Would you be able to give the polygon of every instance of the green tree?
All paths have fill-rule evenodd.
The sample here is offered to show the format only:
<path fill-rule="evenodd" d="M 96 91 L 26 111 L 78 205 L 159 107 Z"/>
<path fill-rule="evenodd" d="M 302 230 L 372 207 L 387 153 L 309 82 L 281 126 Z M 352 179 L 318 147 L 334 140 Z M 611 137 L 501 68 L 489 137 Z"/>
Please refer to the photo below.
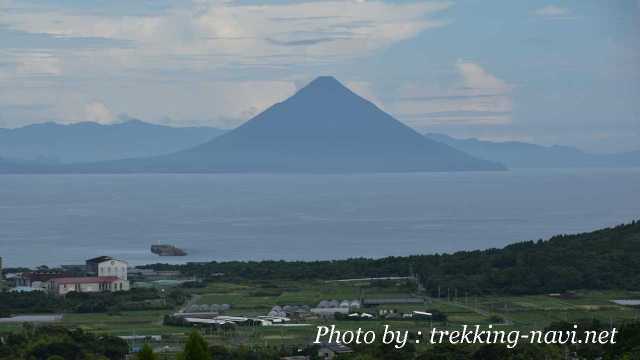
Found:
<path fill-rule="evenodd" d="M 155 354 L 150 346 L 146 343 L 145 343 L 142 348 L 140 352 L 137 354 L 136 359 L 139 360 L 156 360 L 157 358 L 156 354 Z"/>
<path fill-rule="evenodd" d="M 180 357 L 181 360 L 211 360 L 211 355 L 208 348 L 208 344 L 198 331 L 193 330 L 189 336 L 185 345 L 184 350 Z"/>

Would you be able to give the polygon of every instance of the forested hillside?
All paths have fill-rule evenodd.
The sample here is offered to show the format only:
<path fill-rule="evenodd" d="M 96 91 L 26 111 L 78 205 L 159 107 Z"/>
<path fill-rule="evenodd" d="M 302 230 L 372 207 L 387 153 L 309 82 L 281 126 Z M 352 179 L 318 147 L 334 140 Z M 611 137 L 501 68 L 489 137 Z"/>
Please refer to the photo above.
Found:
<path fill-rule="evenodd" d="M 582 234 L 556 236 L 546 241 L 531 241 L 518 243 L 499 249 L 420 257 L 417 258 L 418 270 L 423 277 L 426 287 L 432 289 L 440 284 L 444 286 L 465 288 L 478 293 L 496 292 L 516 294 L 558 292 L 574 289 L 607 289 L 611 288 L 636 289 L 640 286 L 640 221 L 629 224 Z"/>

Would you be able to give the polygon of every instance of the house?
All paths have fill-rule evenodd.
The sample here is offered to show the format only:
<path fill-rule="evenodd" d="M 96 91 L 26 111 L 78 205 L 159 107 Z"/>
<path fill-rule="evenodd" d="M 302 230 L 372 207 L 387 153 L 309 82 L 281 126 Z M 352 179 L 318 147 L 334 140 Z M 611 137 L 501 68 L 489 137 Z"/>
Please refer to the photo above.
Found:
<path fill-rule="evenodd" d="M 334 359 L 337 355 L 351 353 L 354 351 L 349 347 L 343 344 L 331 343 L 322 343 L 318 351 L 318 358 L 323 359 Z"/>
<path fill-rule="evenodd" d="M 130 285 L 128 279 L 128 264 L 126 261 L 120 260 L 107 256 L 102 256 L 86 260 L 86 265 L 87 273 L 95 276 L 98 278 L 106 278 L 115 277 L 119 279 L 116 290 L 107 290 L 110 291 L 126 291 L 130 289 Z M 99 291 L 105 291 L 104 289 Z"/>
<path fill-rule="evenodd" d="M 16 278 L 16 287 L 22 287 L 20 288 L 30 287 L 42 289 L 46 289 L 46 283 L 50 280 L 56 278 L 69 277 L 70 275 L 64 271 L 56 270 L 35 270 L 37 271 L 26 272 L 19 274 Z"/>
<path fill-rule="evenodd" d="M 98 277 L 115 276 L 122 280 L 127 281 L 127 273 L 128 263 L 124 261 L 115 259 L 111 257 L 107 256 L 101 256 L 87 260 L 86 261 L 86 269 L 88 274 L 93 275 L 97 275 Z"/>
<path fill-rule="evenodd" d="M 76 277 L 56 278 L 52 279 L 47 282 L 47 290 L 57 295 L 65 295 L 70 292 L 84 292 L 82 293 L 109 291 L 112 292 L 129 290 L 129 285 L 128 281 L 119 278 L 115 276 L 105 276 L 101 277 Z"/>

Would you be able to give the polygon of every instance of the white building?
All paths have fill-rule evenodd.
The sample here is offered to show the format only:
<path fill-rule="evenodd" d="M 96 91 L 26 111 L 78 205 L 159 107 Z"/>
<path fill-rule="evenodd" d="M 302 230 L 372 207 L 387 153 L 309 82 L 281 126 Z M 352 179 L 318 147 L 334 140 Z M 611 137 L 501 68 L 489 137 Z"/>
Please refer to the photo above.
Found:
<path fill-rule="evenodd" d="M 98 277 L 103 277 L 114 276 L 120 279 L 120 280 L 127 281 L 127 271 L 128 263 L 121 260 L 111 259 L 110 259 L 99 262 L 97 265 L 97 273 Z"/>

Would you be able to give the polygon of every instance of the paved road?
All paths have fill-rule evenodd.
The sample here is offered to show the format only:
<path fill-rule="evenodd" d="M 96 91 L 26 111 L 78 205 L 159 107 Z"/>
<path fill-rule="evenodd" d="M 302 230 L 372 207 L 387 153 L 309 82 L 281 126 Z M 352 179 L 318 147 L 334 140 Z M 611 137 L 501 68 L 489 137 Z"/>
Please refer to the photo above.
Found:
<path fill-rule="evenodd" d="M 48 314 L 46 315 L 21 315 L 8 318 L 0 318 L 0 323 L 14 323 L 35 322 L 52 322 L 61 321 L 64 315 L 60 314 Z"/>

